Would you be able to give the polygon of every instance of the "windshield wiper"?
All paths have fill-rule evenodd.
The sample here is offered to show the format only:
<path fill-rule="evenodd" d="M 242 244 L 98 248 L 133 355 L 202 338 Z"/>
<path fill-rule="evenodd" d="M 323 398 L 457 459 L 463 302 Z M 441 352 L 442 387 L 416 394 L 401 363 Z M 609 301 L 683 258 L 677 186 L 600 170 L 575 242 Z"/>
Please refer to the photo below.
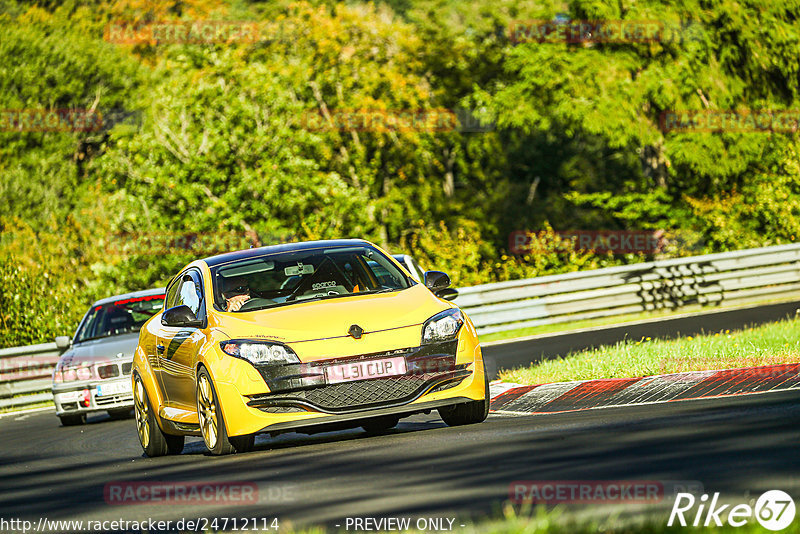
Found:
<path fill-rule="evenodd" d="M 352 293 L 352 295 L 374 294 L 385 293 L 396 291 L 403 289 L 404 288 L 382 288 L 382 289 L 363 291 L 356 293 Z"/>

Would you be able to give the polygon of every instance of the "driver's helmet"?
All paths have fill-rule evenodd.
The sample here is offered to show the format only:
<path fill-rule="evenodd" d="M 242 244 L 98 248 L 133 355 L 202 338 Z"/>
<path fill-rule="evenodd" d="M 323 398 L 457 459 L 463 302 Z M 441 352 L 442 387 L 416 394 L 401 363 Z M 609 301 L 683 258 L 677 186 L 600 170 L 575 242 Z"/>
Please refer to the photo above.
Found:
<path fill-rule="evenodd" d="M 237 276 L 230 278 L 223 278 L 222 283 L 222 294 L 225 299 L 229 299 L 239 295 L 248 295 L 250 290 L 248 280 L 245 276 Z"/>

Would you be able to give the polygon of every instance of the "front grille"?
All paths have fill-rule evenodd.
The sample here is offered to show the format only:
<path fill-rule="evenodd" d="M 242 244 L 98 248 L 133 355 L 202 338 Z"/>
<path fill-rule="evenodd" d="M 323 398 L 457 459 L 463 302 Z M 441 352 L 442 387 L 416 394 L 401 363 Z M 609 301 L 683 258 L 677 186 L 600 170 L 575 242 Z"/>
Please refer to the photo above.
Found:
<path fill-rule="evenodd" d="M 131 374 L 132 366 L 132 362 L 127 362 L 129 363 L 124 363 L 122 366 L 122 374 L 125 375 L 129 375 Z"/>
<path fill-rule="evenodd" d="M 125 402 L 132 402 L 133 400 L 132 394 L 126 394 L 124 395 L 116 395 L 95 397 L 95 404 L 98 406 L 103 406 L 115 404 Z"/>
<path fill-rule="evenodd" d="M 258 408 L 263 412 L 270 413 L 290 413 L 305 412 L 308 411 L 300 407 L 290 406 L 262 406 Z"/>
<path fill-rule="evenodd" d="M 425 383 L 423 376 L 403 376 L 401 377 L 385 378 L 351 382 L 338 383 L 307 390 L 288 393 L 267 395 L 265 401 L 272 405 L 282 405 L 300 403 L 307 403 L 325 411 L 333 412 L 352 409 L 358 409 L 370 406 L 400 401 L 413 396 Z"/>
<path fill-rule="evenodd" d="M 326 412 L 340 412 L 360 410 L 377 406 L 409 402 L 422 394 L 433 384 L 449 379 L 446 384 L 433 388 L 437 391 L 455 386 L 462 381 L 465 374 L 470 374 L 466 369 L 445 374 L 432 373 L 338 383 L 301 391 L 253 396 L 248 404 L 270 413 L 287 413 L 274 409 L 285 407 L 294 409 L 287 411 L 306 411 L 298 406 L 308 405 Z M 461 378 L 452 379 L 453 375 Z"/>
<path fill-rule="evenodd" d="M 430 377 L 425 375 L 384 378 L 352 382 L 342 382 L 301 392 L 303 400 L 327 410 L 340 410 L 344 408 L 354 408 L 403 400 L 417 392 Z"/>
<path fill-rule="evenodd" d="M 343 413 L 411 402 L 433 388 L 448 383 L 454 385 L 470 373 L 466 364 L 455 365 L 455 355 L 457 343 L 454 341 L 385 353 L 371 354 L 305 364 L 291 364 L 275 366 L 257 366 L 270 389 L 270 393 L 249 396 L 248 405 L 269 413 L 287 413 L 274 411 L 275 408 L 291 407 L 304 411 L 321 411 L 331 413 Z M 324 370 L 326 366 L 351 361 L 363 361 L 398 355 L 400 352 L 407 361 L 407 373 L 399 376 L 350 381 L 326 384 Z"/>

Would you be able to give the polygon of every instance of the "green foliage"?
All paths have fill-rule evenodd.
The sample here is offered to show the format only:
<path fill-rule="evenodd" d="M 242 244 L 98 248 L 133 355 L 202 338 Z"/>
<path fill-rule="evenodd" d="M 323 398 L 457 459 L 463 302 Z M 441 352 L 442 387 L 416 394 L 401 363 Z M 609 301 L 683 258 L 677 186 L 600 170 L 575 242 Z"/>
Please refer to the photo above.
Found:
<path fill-rule="evenodd" d="M 531 253 L 519 256 L 511 256 L 503 253 L 499 255 L 491 243 L 481 239 L 478 225 L 468 220 L 463 221 L 452 231 L 442 222 L 434 226 L 425 226 L 421 219 L 418 227 L 407 231 L 400 246 L 418 259 L 425 268 L 447 269 L 455 286 L 470 286 L 500 281 L 511 280 L 590 269 L 594 269 L 615 264 L 613 257 L 608 257 L 576 249 L 572 241 L 562 238 L 550 228 L 530 235 Z M 634 257 L 629 260 L 637 261 Z"/>
<path fill-rule="evenodd" d="M 0 302 L 3 306 L 0 312 L 0 346 L 14 346 L 38 343 L 49 340 L 43 337 L 43 333 L 60 332 L 73 332 L 84 310 L 77 307 L 74 301 L 74 295 L 66 291 L 52 292 L 52 285 L 64 283 L 59 279 L 59 273 L 53 272 L 46 268 L 32 269 L 24 269 L 17 264 L 15 256 L 0 258 Z"/>
<path fill-rule="evenodd" d="M 410 252 L 426 266 L 445 270 L 462 286 L 645 260 L 642 256 L 602 256 L 579 252 L 559 242 L 554 230 L 666 230 L 669 240 L 668 256 L 791 242 L 800 230 L 800 174 L 797 133 L 663 132 L 658 121 L 665 110 L 799 109 L 798 9 L 794 4 L 761 0 L 613 3 L 579 0 L 568 3 L 526 0 L 437 0 L 228 2 L 121 0 L 111 3 L 93 2 L 10 2 L 0 8 L 0 110 L 90 109 L 133 113 L 125 123 L 93 131 L 36 131 L 0 128 L 0 238 L 2 345 L 46 340 L 69 331 L 92 298 L 162 284 L 190 259 L 239 247 L 298 239 L 366 237 L 395 252 Z M 670 39 L 635 43 L 514 43 L 508 31 L 513 22 L 556 19 L 660 21 L 668 27 Z M 258 42 L 170 43 L 148 40 L 132 45 L 113 44 L 103 39 L 110 21 L 148 22 L 205 20 L 256 21 L 261 38 Z M 335 122 L 344 113 L 438 112 L 465 107 L 491 127 L 477 132 L 454 128 L 339 128 Z M 511 256 L 506 248 L 510 231 L 533 230 L 537 250 L 526 256 Z M 24 308 L 19 300 L 52 301 L 52 306 Z"/>
<path fill-rule="evenodd" d="M 53 336 L 72 333 L 91 302 L 120 288 L 106 286 L 99 281 L 92 269 L 102 261 L 103 253 L 94 238 L 102 228 L 102 221 L 84 212 L 84 222 L 79 222 L 71 215 L 60 221 L 53 219 L 42 222 L 42 228 L 35 229 L 25 221 L 15 218 L 0 217 L 0 346 L 11 346 L 52 341 Z"/>
<path fill-rule="evenodd" d="M 52 217 L 62 218 L 79 208 L 79 198 L 94 181 L 87 171 L 86 162 L 104 149 L 107 129 L 84 131 L 44 131 L 38 126 L 15 128 L 10 121 L 20 110 L 25 117 L 36 111 L 91 110 L 103 114 L 131 109 L 134 94 L 142 78 L 137 62 L 113 46 L 74 30 L 64 20 L 37 9 L 33 9 L 18 20 L 0 14 L 0 31 L 4 36 L 0 43 L 0 113 L 3 124 L 0 133 L 0 214 L 24 217 L 35 225 Z"/>

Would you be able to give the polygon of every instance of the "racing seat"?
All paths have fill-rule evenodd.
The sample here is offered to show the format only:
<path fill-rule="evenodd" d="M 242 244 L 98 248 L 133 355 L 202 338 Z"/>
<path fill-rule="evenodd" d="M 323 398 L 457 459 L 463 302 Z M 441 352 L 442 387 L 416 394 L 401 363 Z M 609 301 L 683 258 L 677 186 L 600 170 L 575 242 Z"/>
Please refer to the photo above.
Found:
<path fill-rule="evenodd" d="M 104 331 L 108 332 L 113 335 L 134 331 L 135 327 L 133 318 L 129 311 L 123 308 L 115 307 L 109 307 L 106 312 L 104 320 Z"/>

